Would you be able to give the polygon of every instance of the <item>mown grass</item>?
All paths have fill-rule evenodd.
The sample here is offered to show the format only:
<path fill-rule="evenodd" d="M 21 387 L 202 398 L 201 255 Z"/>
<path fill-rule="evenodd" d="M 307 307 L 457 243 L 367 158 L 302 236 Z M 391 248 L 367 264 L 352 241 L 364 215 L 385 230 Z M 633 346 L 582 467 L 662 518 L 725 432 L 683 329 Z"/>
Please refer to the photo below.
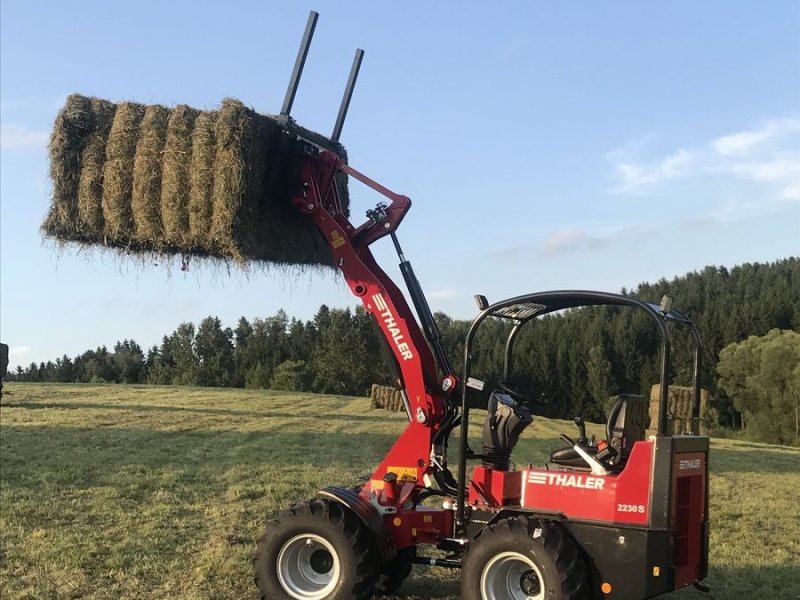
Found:
<path fill-rule="evenodd" d="M 359 475 L 370 472 L 404 427 L 404 415 L 370 409 L 366 399 L 277 392 L 160 387 L 8 384 L 0 412 L 0 598 L 6 599 L 235 599 L 256 597 L 251 577 L 251 553 L 267 518 L 279 509 L 313 496 L 321 486 L 353 484 Z M 710 597 L 688 589 L 663 597 L 677 600 L 706 597 L 728 600 L 800 598 L 800 450 L 725 440 L 713 441 L 711 492 L 712 529 Z M 396 598 L 458 599 L 458 572 L 418 567 Z M 574 430 L 573 424 L 541 418 L 528 430 L 515 453 L 518 461 L 541 463 L 558 442 L 558 433 Z"/>

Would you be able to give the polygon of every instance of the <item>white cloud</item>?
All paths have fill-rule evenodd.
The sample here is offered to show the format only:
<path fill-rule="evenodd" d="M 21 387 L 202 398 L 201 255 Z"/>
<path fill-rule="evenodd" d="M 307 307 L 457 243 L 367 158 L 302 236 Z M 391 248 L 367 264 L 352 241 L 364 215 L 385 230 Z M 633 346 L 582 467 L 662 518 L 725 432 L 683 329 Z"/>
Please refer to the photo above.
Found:
<path fill-rule="evenodd" d="M 800 153 L 786 152 L 779 152 L 769 159 L 739 162 L 731 166 L 731 172 L 741 178 L 761 183 L 773 184 L 777 187 L 779 198 L 789 200 L 800 200 Z"/>
<path fill-rule="evenodd" d="M 780 119 L 767 121 L 752 129 L 721 136 L 712 141 L 711 146 L 716 153 L 723 156 L 745 156 L 761 145 L 780 136 L 800 131 L 800 119 Z"/>
<path fill-rule="evenodd" d="M 572 251 L 593 248 L 603 244 L 605 240 L 595 237 L 590 236 L 585 230 L 578 228 L 566 228 L 561 230 L 553 232 L 542 241 L 540 245 L 545 254 L 552 255 L 561 254 Z"/>
<path fill-rule="evenodd" d="M 606 154 L 618 180 L 613 192 L 624 194 L 642 193 L 671 180 L 694 178 L 737 178 L 766 188 L 763 196 L 781 200 L 800 200 L 800 153 L 795 149 L 800 148 L 800 118 L 787 118 L 765 121 L 753 128 L 718 137 L 693 148 L 682 148 L 660 159 L 647 162 L 636 158 L 641 152 L 642 142 L 633 142 Z"/>
<path fill-rule="evenodd" d="M 41 149 L 45 148 L 50 135 L 46 132 L 31 131 L 24 127 L 13 124 L 0 124 L 0 148 L 18 150 Z"/>
<path fill-rule="evenodd" d="M 607 156 L 614 166 L 620 182 L 615 191 L 623 193 L 635 191 L 639 188 L 682 176 L 690 172 L 693 163 L 697 158 L 695 153 L 684 149 L 679 149 L 678 151 L 660 160 L 647 164 L 639 163 L 616 152 L 609 153 Z"/>

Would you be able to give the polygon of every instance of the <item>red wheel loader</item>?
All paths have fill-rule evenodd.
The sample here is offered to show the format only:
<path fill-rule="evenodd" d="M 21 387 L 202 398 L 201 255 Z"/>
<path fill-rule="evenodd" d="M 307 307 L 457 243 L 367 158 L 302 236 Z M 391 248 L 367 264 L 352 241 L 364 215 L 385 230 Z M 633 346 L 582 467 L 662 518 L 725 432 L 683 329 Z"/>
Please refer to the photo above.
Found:
<path fill-rule="evenodd" d="M 378 326 L 403 396 L 409 424 L 365 483 L 357 487 L 329 487 L 319 491 L 319 498 L 288 508 L 268 523 L 254 555 L 255 582 L 263 600 L 363 599 L 395 591 L 416 564 L 461 569 L 461 599 L 577 600 L 582 599 L 643 600 L 692 584 L 702 590 L 708 567 L 708 438 L 699 434 L 700 335 L 691 320 L 665 300 L 657 305 L 621 295 L 591 291 L 559 291 L 532 293 L 490 304 L 478 295 L 479 312 L 467 334 L 461 375 L 455 373 L 425 297 L 395 233 L 412 204 L 408 197 L 395 194 L 308 141 L 297 158 L 298 190 L 293 200 L 298 210 L 312 220 L 329 244 L 337 268 Z M 587 441 L 582 418 L 577 416 L 578 438 L 562 434 L 563 447 L 553 449 L 548 465 L 516 467 L 510 457 L 521 434 L 533 421 L 531 409 L 537 400 L 519 390 L 514 381 L 514 343 L 520 331 L 546 315 L 566 309 L 601 305 L 644 311 L 660 334 L 660 390 L 658 420 L 647 438 L 647 404 L 642 396 L 620 395 L 610 413 L 603 441 Z M 670 335 L 675 326 L 687 327 L 694 341 L 694 403 L 690 435 L 670 435 L 667 395 L 670 371 Z M 476 334 L 484 323 L 497 319 L 510 323 L 502 381 L 484 381 L 473 370 Z M 367 222 L 354 226 L 341 211 L 338 186 L 343 173 L 373 189 L 388 200 L 367 211 Z M 369 247 L 383 237 L 390 237 L 399 255 L 399 267 L 415 313 L 400 290 L 376 262 Z M 312 12 L 282 111 L 290 128 L 289 112 L 316 19 Z M 468 435 L 470 408 L 478 402 L 488 407 L 478 451 L 474 450 Z M 332 138 L 338 140 L 363 53 L 358 50 Z M 448 466 L 449 440 L 457 430 L 459 450 L 455 477 Z M 439 549 L 440 559 L 426 556 L 424 549 Z"/>

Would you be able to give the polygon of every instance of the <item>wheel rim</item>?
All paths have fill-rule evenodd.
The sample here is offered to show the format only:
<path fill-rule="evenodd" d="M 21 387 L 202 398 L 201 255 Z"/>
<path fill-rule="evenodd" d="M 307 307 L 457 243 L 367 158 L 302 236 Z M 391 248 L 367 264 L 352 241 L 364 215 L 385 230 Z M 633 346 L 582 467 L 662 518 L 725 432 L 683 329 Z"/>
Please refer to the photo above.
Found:
<path fill-rule="evenodd" d="M 545 597 L 543 581 L 540 569 L 531 559 L 522 554 L 515 552 L 505 552 L 495 556 L 487 563 L 482 572 L 480 585 L 482 598 L 486 600 L 543 600 Z"/>
<path fill-rule="evenodd" d="M 291 597 L 300 600 L 317 600 L 327 597 L 337 585 L 340 574 L 340 563 L 338 555 L 331 544 L 323 538 L 314 534 L 302 534 L 289 539 L 281 549 L 277 559 L 277 573 L 280 584 Z"/>

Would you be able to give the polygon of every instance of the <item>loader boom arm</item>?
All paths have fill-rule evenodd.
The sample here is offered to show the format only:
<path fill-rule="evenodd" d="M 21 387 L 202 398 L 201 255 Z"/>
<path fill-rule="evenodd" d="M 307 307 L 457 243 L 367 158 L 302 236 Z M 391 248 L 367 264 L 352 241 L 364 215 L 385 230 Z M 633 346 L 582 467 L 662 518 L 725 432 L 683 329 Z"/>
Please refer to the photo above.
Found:
<path fill-rule="evenodd" d="M 398 480 L 425 486 L 425 475 L 430 474 L 432 447 L 447 413 L 447 403 L 441 388 L 436 361 L 427 340 L 402 292 L 376 262 L 369 247 L 374 242 L 394 232 L 411 206 L 409 197 L 396 194 L 345 164 L 334 153 L 313 151 L 304 157 L 301 169 L 302 190 L 293 200 L 298 210 L 312 219 L 330 246 L 336 268 L 342 272 L 352 293 L 362 300 L 366 312 L 374 316 L 399 368 L 410 414 L 410 423 L 372 475 L 372 482 L 381 481 L 388 472 L 396 473 Z M 355 227 L 342 211 L 337 184 L 337 173 L 345 173 L 386 197 L 390 202 L 368 212 L 368 221 Z M 457 386 L 452 381 L 451 392 Z"/>

